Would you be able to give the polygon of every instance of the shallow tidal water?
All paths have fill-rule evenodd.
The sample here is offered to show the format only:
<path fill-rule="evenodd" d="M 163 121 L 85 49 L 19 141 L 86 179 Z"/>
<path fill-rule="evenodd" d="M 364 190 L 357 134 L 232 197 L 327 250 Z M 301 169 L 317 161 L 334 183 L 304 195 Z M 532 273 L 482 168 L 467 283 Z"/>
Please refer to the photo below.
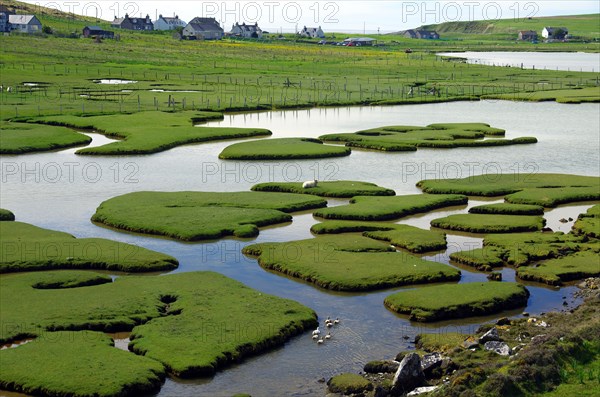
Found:
<path fill-rule="evenodd" d="M 301 302 L 315 310 L 320 318 L 339 317 L 342 323 L 334 329 L 333 339 L 319 346 L 307 334 L 296 337 L 281 347 L 228 368 L 211 378 L 192 380 L 167 379 L 158 396 L 230 396 L 241 391 L 256 396 L 323 396 L 326 386 L 318 381 L 346 371 L 358 372 L 367 361 L 394 357 L 398 351 L 411 348 L 411 341 L 417 333 L 472 332 L 482 323 L 504 316 L 519 316 L 524 310 L 532 314 L 563 309 L 563 296 L 569 297 L 576 287 L 552 288 L 537 284 L 528 284 L 531 295 L 526 308 L 487 317 L 428 324 L 414 323 L 385 309 L 382 299 L 401 288 L 368 293 L 336 293 L 263 270 L 254 260 L 241 254 L 243 246 L 257 242 L 298 240 L 312 237 L 309 227 L 318 221 L 309 213 L 294 214 L 293 223 L 263 228 L 257 238 L 244 240 L 229 238 L 201 243 L 187 243 L 123 232 L 94 225 L 89 220 L 98 205 L 106 199 L 133 191 L 148 190 L 177 191 L 183 190 L 242 191 L 259 182 L 350 179 L 373 182 L 396 190 L 397 194 L 412 194 L 421 192 L 414 184 L 421 179 L 466 177 L 470 175 L 509 173 L 519 178 L 547 172 L 598 175 L 600 160 L 600 104 L 565 105 L 554 103 L 525 103 L 502 101 L 478 101 L 382 107 L 356 107 L 266 112 L 225 116 L 224 121 L 210 122 L 212 126 L 258 127 L 272 129 L 274 137 L 306 136 L 313 137 L 328 133 L 348 132 L 388 125 L 425 125 L 444 122 L 482 122 L 507 130 L 507 137 L 536 136 L 538 144 L 487 148 L 421 149 L 416 152 L 386 153 L 356 150 L 348 157 L 318 160 L 259 162 L 218 160 L 218 153 L 233 141 L 183 146 L 148 156 L 117 156 L 105 157 L 77 156 L 74 149 L 55 152 L 16 156 L 0 156 L 2 187 L 0 191 L 0 207 L 12 210 L 19 221 L 70 233 L 78 237 L 104 237 L 138 245 L 175 256 L 181 262 L 176 272 L 212 270 L 233 278 L 261 291 Z M 448 237 L 449 251 L 423 256 L 427 259 L 448 263 L 449 252 L 481 246 L 482 236 L 449 232 Z M 465 213 L 469 207 L 500 200 L 473 198 L 468 206 L 448 208 L 402 219 L 397 222 L 428 228 L 430 220 L 454 213 Z M 547 227 L 567 232 L 573 223 L 561 224 L 559 218 L 575 218 L 593 204 L 579 203 L 546 211 Z M 462 282 L 485 281 L 485 274 L 462 267 Z M 91 134 L 96 145 L 111 141 L 101 135 Z M 514 281 L 514 270 L 503 269 L 504 280 Z M 343 205 L 348 200 L 330 200 L 330 205 Z M 241 323 L 239 332 L 246 332 L 245 325 Z"/>

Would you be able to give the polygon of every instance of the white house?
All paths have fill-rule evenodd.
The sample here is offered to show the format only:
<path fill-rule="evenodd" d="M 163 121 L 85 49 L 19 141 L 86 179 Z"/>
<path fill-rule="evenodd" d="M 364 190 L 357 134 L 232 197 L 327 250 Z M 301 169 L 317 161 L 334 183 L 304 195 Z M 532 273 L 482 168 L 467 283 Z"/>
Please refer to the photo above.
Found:
<path fill-rule="evenodd" d="M 569 33 L 567 28 L 563 27 L 544 27 L 543 31 L 542 32 L 542 37 L 549 39 L 564 40 L 565 38 L 568 34 Z"/>
<path fill-rule="evenodd" d="M 10 15 L 8 20 L 10 27 L 10 31 L 16 31 L 24 33 L 34 33 L 42 31 L 42 25 L 35 15 Z"/>
<path fill-rule="evenodd" d="M 154 23 L 154 29 L 163 31 L 168 30 L 174 30 L 178 27 L 184 28 L 187 24 L 176 15 L 175 17 L 165 17 L 161 14 L 158 19 Z"/>
<path fill-rule="evenodd" d="M 311 27 L 313 28 L 308 28 L 304 26 L 303 30 L 298 33 L 301 36 L 312 38 L 325 38 L 325 35 L 323 31 L 320 26 L 317 28 Z"/>
<path fill-rule="evenodd" d="M 234 26 L 233 24 L 230 34 L 234 36 L 242 37 L 247 38 L 262 38 L 263 34 L 262 30 L 258 26 L 256 22 L 254 25 L 249 25 L 236 23 Z"/>

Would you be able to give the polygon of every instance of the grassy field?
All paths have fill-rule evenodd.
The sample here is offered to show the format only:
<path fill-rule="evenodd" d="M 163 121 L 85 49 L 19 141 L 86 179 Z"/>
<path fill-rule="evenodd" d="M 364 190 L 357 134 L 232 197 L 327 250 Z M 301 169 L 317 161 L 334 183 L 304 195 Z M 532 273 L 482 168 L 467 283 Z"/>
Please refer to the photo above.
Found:
<path fill-rule="evenodd" d="M 481 214 L 456 214 L 441 218 L 435 219 L 430 222 L 432 226 L 444 229 L 474 233 L 508 233 L 537 231 L 543 228 L 545 221 L 543 217 L 537 216 L 511 215 Z"/>
<path fill-rule="evenodd" d="M 106 239 L 94 238 L 77 238 L 67 233 L 40 228 L 30 224 L 18 222 L 0 222 L 0 244 L 2 248 L 0 255 L 0 273 L 61 269 L 98 269 L 128 272 L 141 272 L 171 270 L 178 266 L 178 261 L 173 257 L 137 246 Z"/>
<path fill-rule="evenodd" d="M 560 43 L 536 46 L 497 38 L 472 36 L 445 40 L 413 40 L 391 35 L 375 36 L 384 45 L 370 48 L 315 45 L 318 40 L 301 40 L 288 36 L 282 40 L 272 37 L 260 41 L 228 39 L 214 42 L 175 40 L 169 32 L 141 32 L 119 31 L 119 40 L 104 40 L 101 44 L 89 39 L 66 37 L 90 24 L 108 27 L 106 22 L 54 14 L 39 7 L 29 6 L 45 25 L 54 30 L 55 34 L 35 36 L 13 35 L 0 37 L 1 85 L 13 87 L 13 92 L 0 95 L 3 120 L 24 116 L 115 114 L 154 110 L 240 110 L 368 104 L 421 103 L 479 98 L 486 95 L 523 94 L 524 100 L 540 91 L 595 87 L 598 73 L 588 73 L 501 68 L 446 61 L 434 53 L 440 51 L 479 49 L 530 51 L 599 51 L 598 43 Z M 129 84 L 97 84 L 99 79 L 127 79 Z M 407 48 L 413 48 L 413 54 L 404 53 Z M 439 96 L 430 94 L 434 86 Z M 23 83 L 39 83 L 34 87 Z"/>
<path fill-rule="evenodd" d="M 14 221 L 15 219 L 15 215 L 9 210 L 0 208 L 0 221 Z"/>
<path fill-rule="evenodd" d="M 300 159 L 323 158 L 348 156 L 351 152 L 349 148 L 331 145 L 326 145 L 321 141 L 317 139 L 307 138 L 277 138 L 267 140 L 243 142 L 233 144 L 225 148 L 219 155 L 219 159 L 240 160 L 270 160 L 293 159 Z"/>
<path fill-rule="evenodd" d="M 242 192 L 135 192 L 112 198 L 102 203 L 97 209 L 92 218 L 93 221 L 124 230 L 154 235 L 161 235 L 187 241 L 195 241 L 205 239 L 213 239 L 231 235 L 238 237 L 250 237 L 258 235 L 259 227 L 292 221 L 292 217 L 288 212 L 312 209 L 326 206 L 326 201 L 320 198 L 288 193 Z"/>
<path fill-rule="evenodd" d="M 595 205 L 589 209 L 585 214 L 580 214 L 578 218 L 573 226 L 573 232 L 578 235 L 584 235 L 588 237 L 597 239 L 600 238 L 600 205 Z"/>
<path fill-rule="evenodd" d="M 468 201 L 467 197 L 460 195 L 421 195 L 411 195 L 388 197 L 356 197 L 351 200 L 351 204 L 329 208 L 322 209 L 315 211 L 314 215 L 318 217 L 329 219 L 372 221 L 392 220 L 406 216 L 430 211 L 435 209 L 452 206 L 465 205 Z"/>
<path fill-rule="evenodd" d="M 522 286 L 516 283 L 496 282 L 489 282 L 485 283 L 470 283 L 419 288 L 406 291 L 402 291 L 387 297 L 383 303 L 391 310 L 403 314 L 408 314 L 411 320 L 425 322 L 490 314 L 519 307 L 524 307 L 527 303 L 529 292 Z"/>
<path fill-rule="evenodd" d="M 476 214 L 488 214 L 511 215 L 544 215 L 544 207 L 536 205 L 517 204 L 505 203 L 498 203 L 496 204 L 490 204 L 472 207 L 469 209 L 469 213 Z"/>
<path fill-rule="evenodd" d="M 198 127 L 193 124 L 210 120 L 221 119 L 223 114 L 215 112 L 196 112 L 190 111 L 180 112 L 146 111 L 133 114 L 107 115 L 87 117 L 73 116 L 59 116 L 27 119 L 27 121 L 94 130 L 119 141 L 96 147 L 79 149 L 76 154 L 103 155 L 119 155 L 148 154 L 163 151 L 180 145 L 218 140 L 266 136 L 271 135 L 270 131 L 263 129 L 235 128 L 220 128 Z"/>
<path fill-rule="evenodd" d="M 568 281 L 600 276 L 600 261 L 598 256 L 598 252 L 588 251 L 585 251 L 555 259 L 544 260 L 534 266 L 523 266 L 518 268 L 516 276 L 524 280 L 541 282 L 552 285 L 560 285 Z"/>
<path fill-rule="evenodd" d="M 110 337 L 99 332 L 83 331 L 65 331 L 47 333 L 31 342 L 19 347 L 0 351 L 0 365 L 2 369 L 0 376 L 0 389 L 12 390 L 33 395 L 87 397 L 114 397 L 140 395 L 158 391 L 166 375 L 164 365 L 152 359 L 132 354 L 115 348 Z"/>
<path fill-rule="evenodd" d="M 375 239 L 389 242 L 395 246 L 406 249 L 412 252 L 419 253 L 442 250 L 447 247 L 445 234 L 435 231 L 426 230 L 407 225 L 389 223 L 334 220 L 316 224 L 311 227 L 311 232 L 317 234 L 336 234 L 352 232 L 362 232 L 363 236 Z"/>
<path fill-rule="evenodd" d="M 420 147 L 425 148 L 446 148 L 469 147 L 501 146 L 515 144 L 537 143 L 535 138 L 526 137 L 511 139 L 484 139 L 482 138 L 503 136 L 506 131 L 491 127 L 487 124 L 479 123 L 450 123 L 448 124 L 435 124 L 424 127 L 400 126 L 390 126 L 371 129 L 354 133 L 331 134 L 321 136 L 320 139 L 327 142 L 342 142 L 349 146 L 384 151 L 413 151 Z"/>
<path fill-rule="evenodd" d="M 56 126 L 50 126 L 0 121 L 0 154 L 19 154 L 33 152 L 54 150 L 76 146 L 88 145 L 91 141 L 91 137 L 78 133 L 67 128 Z"/>
<path fill-rule="evenodd" d="M 362 236 L 336 235 L 282 243 L 261 243 L 248 246 L 243 249 L 244 254 L 257 257 L 259 265 L 266 269 L 273 270 L 292 277 L 301 279 L 327 289 L 349 291 L 368 291 L 402 285 L 427 283 L 458 280 L 461 276 L 459 271 L 446 265 L 421 259 L 410 254 L 394 252 L 388 245 Z"/>
<path fill-rule="evenodd" d="M 10 341 L 25 336 L 48 335 L 47 331 L 75 330 L 98 330 L 109 332 L 132 330 L 130 348 L 138 354 L 162 363 L 170 373 L 180 377 L 206 376 L 229 364 L 283 343 L 291 337 L 317 324 L 315 312 L 295 302 L 258 292 L 217 273 L 207 272 L 183 273 L 158 277 L 121 277 L 111 283 L 77 288 L 45 289 L 34 288 L 39 282 L 53 283 L 74 277 L 72 271 L 29 273 L 1 277 L 2 322 L 11 326 L 2 327 L 0 341 Z M 58 355 L 53 359 L 57 362 L 69 359 L 68 355 Z M 101 361 L 106 368 L 114 364 L 110 361 Z M 82 277 L 94 277 L 91 273 L 85 272 Z"/>
<path fill-rule="evenodd" d="M 567 202 L 587 200 L 600 200 L 600 177 L 595 177 L 564 174 L 504 174 L 502 175 L 486 175 L 474 176 L 461 179 L 429 180 L 422 180 L 416 184 L 426 193 L 439 194 L 461 194 L 477 196 L 495 196 L 510 195 L 505 198 L 511 203 L 549 206 L 553 206 Z"/>
<path fill-rule="evenodd" d="M 302 182 L 268 182 L 255 185 L 250 189 L 254 191 L 273 192 L 282 192 L 304 194 L 310 194 L 325 197 L 348 198 L 356 196 L 395 196 L 395 190 L 382 187 L 372 183 L 357 181 L 327 181 L 323 182 L 319 181 L 316 187 L 310 188 L 302 188 Z"/>

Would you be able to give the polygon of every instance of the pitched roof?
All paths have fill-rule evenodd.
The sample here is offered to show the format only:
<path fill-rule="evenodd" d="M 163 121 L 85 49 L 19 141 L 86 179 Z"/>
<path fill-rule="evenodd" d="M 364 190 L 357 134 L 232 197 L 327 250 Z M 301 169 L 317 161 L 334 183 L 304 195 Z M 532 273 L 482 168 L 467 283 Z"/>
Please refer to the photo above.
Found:
<path fill-rule="evenodd" d="M 90 30 L 97 31 L 99 31 L 103 30 L 101 27 L 97 26 L 88 26 L 84 27 L 84 29 L 87 28 Z"/>
<path fill-rule="evenodd" d="M 35 15 L 9 15 L 9 23 L 14 24 L 29 24 L 32 20 L 36 19 Z"/>
<path fill-rule="evenodd" d="M 188 23 L 195 31 L 223 31 L 216 19 L 212 18 L 204 18 L 196 17 Z"/>

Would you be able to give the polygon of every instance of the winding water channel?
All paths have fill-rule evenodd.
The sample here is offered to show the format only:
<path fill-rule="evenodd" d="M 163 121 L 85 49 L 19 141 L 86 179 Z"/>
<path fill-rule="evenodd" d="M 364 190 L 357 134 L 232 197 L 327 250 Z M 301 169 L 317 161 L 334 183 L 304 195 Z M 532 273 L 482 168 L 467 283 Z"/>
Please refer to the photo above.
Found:
<path fill-rule="evenodd" d="M 483 122 L 507 130 L 507 137 L 537 136 L 538 144 L 486 148 L 420 149 L 416 152 L 388 153 L 356 150 L 348 157 L 336 159 L 270 162 L 220 161 L 217 156 L 230 142 L 189 145 L 148 156 L 106 157 L 76 156 L 73 149 L 49 153 L 0 157 L 2 169 L 1 204 L 16 214 L 18 220 L 42 227 L 68 232 L 78 237 L 104 237 L 138 245 L 175 256 L 181 262 L 176 272 L 212 270 L 226 275 L 264 292 L 295 300 L 314 309 L 320 317 L 339 317 L 342 321 L 332 340 L 323 345 L 316 345 L 307 334 L 294 338 L 283 347 L 235 365 L 208 379 L 190 380 L 167 379 L 158 396 L 230 396 L 238 391 L 258 396 L 323 396 L 326 386 L 318 381 L 342 372 L 358 372 L 367 361 L 394 357 L 398 351 L 412 347 L 409 341 L 419 332 L 472 332 L 483 322 L 506 315 L 519 316 L 522 310 L 487 317 L 423 325 L 414 323 L 385 309 L 382 299 L 399 288 L 369 293 L 334 293 L 263 270 L 254 259 L 244 257 L 240 252 L 245 245 L 256 242 L 297 240 L 311 237 L 310 226 L 318 221 L 309 213 L 295 214 L 293 223 L 262 229 L 258 238 L 245 240 L 231 238 L 201 243 L 189 243 L 122 232 L 93 225 L 89 219 L 102 201 L 128 192 L 146 190 L 176 191 L 185 190 L 220 191 L 244 191 L 258 182 L 349 179 L 373 182 L 396 190 L 397 194 L 419 193 L 414 183 L 422 179 L 505 173 L 524 175 L 546 172 L 598 175 L 600 160 L 600 104 L 565 105 L 554 103 L 525 103 L 502 101 L 479 101 L 381 107 L 356 107 L 282 111 L 229 115 L 222 121 L 209 123 L 214 126 L 258 127 L 272 129 L 274 137 L 302 136 L 315 137 L 326 133 L 347 132 L 387 125 L 422 125 L 445 122 Z M 531 296 L 525 310 L 533 314 L 562 308 L 562 296 L 569 296 L 575 287 L 566 287 L 560 290 L 529 283 Z M 481 245 L 482 235 L 448 234 L 449 250 L 425 257 L 446 263 L 450 252 Z M 561 217 L 575 217 L 589 207 L 589 202 L 546 211 L 547 226 L 567 232 L 571 225 L 558 222 Z M 451 208 L 402 219 L 398 222 L 429 228 L 429 220 L 449 214 L 466 212 L 468 207 L 481 204 L 482 199 L 471 199 L 467 207 Z M 462 282 L 485 280 L 485 274 L 462 267 Z M 101 135 L 91 134 L 94 146 L 110 141 Z M 514 280 L 514 270 L 504 269 L 504 280 Z M 253 331 L 247 324 L 240 324 L 240 333 Z M 330 205 L 341 205 L 345 200 L 331 200 Z M 19 172 L 6 172 L 16 166 Z"/>

